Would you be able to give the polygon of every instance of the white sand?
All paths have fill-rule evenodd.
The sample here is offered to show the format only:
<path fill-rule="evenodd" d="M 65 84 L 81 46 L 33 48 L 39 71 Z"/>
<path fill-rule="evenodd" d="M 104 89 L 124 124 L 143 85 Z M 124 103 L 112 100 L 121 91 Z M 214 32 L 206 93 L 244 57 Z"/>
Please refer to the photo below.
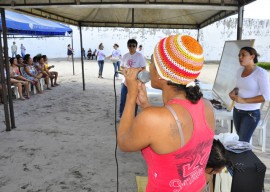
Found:
<path fill-rule="evenodd" d="M 112 192 L 116 191 L 117 172 L 114 154 L 115 146 L 115 128 L 114 124 L 115 106 L 113 79 L 113 65 L 109 62 L 105 63 L 104 70 L 104 79 L 97 79 L 98 67 L 96 62 L 85 60 L 85 82 L 86 90 L 83 92 L 82 81 L 82 74 L 81 65 L 79 59 L 75 63 L 75 75 L 72 75 L 72 63 L 63 60 L 58 60 L 50 61 L 50 65 L 55 64 L 55 70 L 59 72 L 59 82 L 61 85 L 41 95 L 34 95 L 27 101 L 14 100 L 14 106 L 17 128 L 9 132 L 5 132 L 3 105 L 1 106 L 0 129 L 0 192 L 7 192 L 94 192 Z M 135 153 L 123 153 L 118 150 L 117 155 L 119 166 L 119 191 L 124 192 L 135 192 L 137 189 L 135 181 L 135 175 L 147 175 L 146 166 L 139 152 Z M 211 83 L 214 81 L 217 69 L 217 65 L 205 65 L 200 78 L 202 81 Z M 269 141 L 267 147 L 268 152 L 264 154 L 257 152 L 261 159 L 269 166 Z M 116 86 L 117 96 L 119 101 L 120 88 L 121 80 L 116 80 Z M 270 177 L 268 173 L 266 181 L 266 191 L 269 190 Z"/>

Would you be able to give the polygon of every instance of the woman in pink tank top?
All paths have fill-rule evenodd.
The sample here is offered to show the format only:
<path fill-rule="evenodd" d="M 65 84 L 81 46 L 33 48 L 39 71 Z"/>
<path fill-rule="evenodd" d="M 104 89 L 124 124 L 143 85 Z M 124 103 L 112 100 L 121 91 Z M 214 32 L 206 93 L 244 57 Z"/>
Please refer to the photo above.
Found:
<path fill-rule="evenodd" d="M 117 137 L 118 145 L 122 151 L 132 152 L 141 150 L 148 167 L 148 182 L 146 192 L 195 192 L 200 191 L 206 185 L 205 174 L 205 169 L 210 152 L 213 140 L 215 125 L 214 113 L 211 103 L 203 99 L 199 86 L 194 83 L 204 65 L 203 50 L 200 44 L 192 37 L 185 35 L 173 35 L 163 39 L 155 46 L 151 61 L 150 67 L 151 87 L 162 90 L 162 95 L 164 106 L 152 106 L 148 100 L 145 85 L 137 80 L 137 74 L 140 69 L 129 69 L 123 72 L 126 79 L 128 91 L 126 105 L 118 128 Z M 135 118 L 134 113 L 136 103 L 140 106 L 141 112 Z"/>

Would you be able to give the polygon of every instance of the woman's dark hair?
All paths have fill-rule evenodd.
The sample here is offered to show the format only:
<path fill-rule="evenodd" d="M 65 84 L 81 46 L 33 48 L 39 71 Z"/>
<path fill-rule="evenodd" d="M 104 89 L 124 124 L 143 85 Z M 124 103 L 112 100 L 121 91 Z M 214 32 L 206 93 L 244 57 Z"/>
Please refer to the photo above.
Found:
<path fill-rule="evenodd" d="M 24 57 L 24 62 L 27 63 L 30 58 L 30 54 L 26 54 Z"/>
<path fill-rule="evenodd" d="M 41 58 L 42 59 L 44 58 L 41 56 L 36 56 L 37 62 L 40 62 Z"/>
<path fill-rule="evenodd" d="M 37 54 L 33 59 L 33 62 L 39 62 L 42 57 L 42 54 L 41 53 Z"/>
<path fill-rule="evenodd" d="M 100 43 L 99 45 L 99 49 L 103 49 L 104 48 L 103 43 Z"/>
<path fill-rule="evenodd" d="M 13 57 L 9 59 L 10 64 L 14 64 L 13 63 L 15 59 L 14 57 Z"/>
<path fill-rule="evenodd" d="M 39 61 L 38 58 L 38 56 L 34 56 L 33 59 L 34 64 L 35 63 Z"/>
<path fill-rule="evenodd" d="M 249 52 L 250 55 L 254 55 L 255 56 L 253 60 L 255 62 L 253 63 L 258 63 L 258 57 L 260 56 L 254 48 L 250 47 L 242 47 L 241 50 L 245 50 L 245 51 Z"/>
<path fill-rule="evenodd" d="M 119 45 L 115 43 L 114 46 L 116 46 L 118 49 Z"/>
<path fill-rule="evenodd" d="M 17 54 L 16 57 L 17 60 L 23 57 L 20 56 L 22 55 Z"/>
<path fill-rule="evenodd" d="M 200 99 L 203 95 L 201 92 L 200 87 L 198 85 L 186 87 L 186 85 L 178 84 L 174 83 L 170 81 L 168 81 L 167 84 L 172 86 L 176 88 L 177 90 L 181 91 L 181 90 L 186 92 L 186 97 L 191 103 L 196 104 Z"/>
<path fill-rule="evenodd" d="M 46 55 L 42 55 L 42 57 L 45 61 L 47 58 L 47 56 Z"/>
<path fill-rule="evenodd" d="M 218 140 L 215 140 L 214 138 L 212 148 L 210 154 L 206 167 L 207 168 L 212 168 L 214 170 L 220 169 L 226 166 L 231 166 L 231 161 L 226 157 L 225 152 L 225 148 L 222 143 Z"/>

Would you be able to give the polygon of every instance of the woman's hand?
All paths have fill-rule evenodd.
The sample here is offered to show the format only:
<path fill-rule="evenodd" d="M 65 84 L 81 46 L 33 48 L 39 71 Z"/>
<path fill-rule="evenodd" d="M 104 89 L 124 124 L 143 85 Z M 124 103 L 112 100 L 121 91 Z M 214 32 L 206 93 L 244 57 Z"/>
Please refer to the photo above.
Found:
<path fill-rule="evenodd" d="M 234 97 L 234 101 L 238 103 L 243 103 L 241 104 L 246 103 L 246 100 L 243 98 L 237 95 Z"/>
<path fill-rule="evenodd" d="M 146 87 L 144 83 L 139 82 L 138 85 L 138 90 L 137 103 L 140 107 L 144 109 L 145 108 L 149 107 L 150 105 L 149 101 L 148 100 L 147 94 Z"/>
<path fill-rule="evenodd" d="M 238 96 L 238 92 L 236 88 L 234 88 L 229 94 L 229 96 L 234 102 L 237 96 Z"/>
<path fill-rule="evenodd" d="M 234 101 L 238 103 L 246 103 L 245 99 L 239 96 L 238 93 L 238 88 L 235 88 L 229 93 L 229 97 Z"/>
<path fill-rule="evenodd" d="M 138 72 L 142 69 L 136 68 L 126 68 L 122 71 L 124 72 L 124 76 L 126 81 L 126 85 L 128 89 L 128 96 L 134 99 L 135 102 L 138 95 L 138 83 L 137 76 Z"/>

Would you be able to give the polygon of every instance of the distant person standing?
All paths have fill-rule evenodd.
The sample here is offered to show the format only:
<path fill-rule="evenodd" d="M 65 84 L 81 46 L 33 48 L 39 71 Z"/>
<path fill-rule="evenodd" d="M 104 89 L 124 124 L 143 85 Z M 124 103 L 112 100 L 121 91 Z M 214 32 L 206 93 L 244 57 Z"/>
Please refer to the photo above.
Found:
<path fill-rule="evenodd" d="M 86 58 L 85 49 L 83 47 L 82 49 L 82 56 L 85 60 Z"/>
<path fill-rule="evenodd" d="M 236 82 L 235 88 L 229 93 L 230 98 L 235 102 L 233 113 L 233 120 L 235 127 L 235 129 L 239 137 L 239 141 L 249 142 L 260 120 L 260 108 L 262 103 L 270 100 L 270 91 L 269 78 L 268 74 L 266 70 L 256 65 L 258 62 L 258 57 L 259 55 L 255 49 L 251 47 L 242 47 L 239 52 L 238 56 L 239 58 L 239 62 L 242 67 L 237 71 Z"/>
<path fill-rule="evenodd" d="M 17 54 L 17 47 L 16 42 L 13 42 L 13 45 L 11 46 L 12 56 L 13 57 L 15 58 Z"/>
<path fill-rule="evenodd" d="M 70 44 L 68 44 L 67 49 L 67 57 L 68 55 L 67 59 L 69 62 L 69 60 L 73 54 L 73 49 L 72 49 Z"/>
<path fill-rule="evenodd" d="M 137 52 L 141 53 L 144 57 L 143 49 L 143 46 L 141 45 L 139 45 L 138 50 Z"/>
<path fill-rule="evenodd" d="M 87 57 L 89 61 L 92 56 L 93 58 L 92 54 L 92 51 L 90 47 L 88 50 Z"/>
<path fill-rule="evenodd" d="M 26 49 L 24 45 L 22 43 L 20 48 L 21 50 L 21 54 L 22 58 L 24 58 Z"/>
<path fill-rule="evenodd" d="M 120 71 L 120 67 L 121 51 L 117 48 L 119 48 L 119 45 L 118 44 L 114 44 L 113 48 L 115 49 L 113 50 L 111 55 L 109 56 L 111 60 L 113 63 L 114 69 L 114 73 L 116 73 L 116 79 L 120 78 L 119 77 L 119 74 L 115 72 L 117 72 L 117 70 Z"/>
<path fill-rule="evenodd" d="M 147 61 L 147 59 L 144 54 L 143 46 L 141 45 L 139 45 L 137 52 L 141 53 L 145 60 L 146 59 Z"/>
<path fill-rule="evenodd" d="M 129 52 L 124 55 L 122 59 L 121 66 L 122 69 L 123 67 L 123 70 L 130 68 L 140 68 L 145 71 L 146 65 L 145 59 L 141 56 L 143 55 L 136 51 L 137 47 L 137 41 L 134 39 L 129 39 L 127 43 L 127 45 Z M 127 94 L 128 92 L 125 80 L 124 81 L 121 85 L 121 89 L 120 108 L 119 110 L 120 116 L 121 119 L 123 113 L 126 101 Z M 135 112 L 135 116 L 136 116 L 138 108 L 138 106 L 136 103 Z"/>
<path fill-rule="evenodd" d="M 104 47 L 102 43 L 99 45 L 99 50 L 97 52 L 97 54 L 96 54 L 99 67 L 99 73 L 98 78 L 103 78 L 102 74 L 103 72 L 104 63 L 105 57 L 106 57 L 103 49 L 104 49 Z"/>

